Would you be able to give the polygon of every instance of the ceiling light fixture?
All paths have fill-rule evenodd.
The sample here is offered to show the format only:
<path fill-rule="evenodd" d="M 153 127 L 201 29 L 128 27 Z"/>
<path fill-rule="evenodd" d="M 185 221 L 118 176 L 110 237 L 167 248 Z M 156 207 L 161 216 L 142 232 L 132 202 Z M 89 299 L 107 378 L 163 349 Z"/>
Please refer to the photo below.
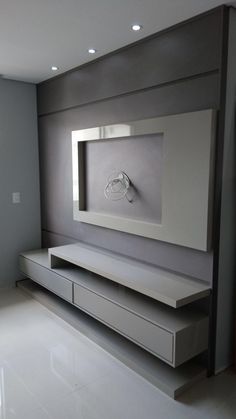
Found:
<path fill-rule="evenodd" d="M 88 49 L 88 52 L 91 54 L 95 54 L 96 53 L 96 49 L 92 48 Z"/>
<path fill-rule="evenodd" d="M 133 32 L 134 31 L 138 31 L 142 29 L 142 26 L 139 24 L 133 24 L 132 27 Z"/>
<path fill-rule="evenodd" d="M 52 66 L 51 69 L 53 71 L 57 71 L 59 68 L 56 66 Z"/>

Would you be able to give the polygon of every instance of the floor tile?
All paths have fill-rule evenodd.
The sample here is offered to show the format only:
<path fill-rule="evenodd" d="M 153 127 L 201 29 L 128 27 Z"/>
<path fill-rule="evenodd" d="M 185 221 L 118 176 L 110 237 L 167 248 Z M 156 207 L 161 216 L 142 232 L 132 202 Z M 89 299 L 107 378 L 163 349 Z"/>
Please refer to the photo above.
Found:
<path fill-rule="evenodd" d="M 40 408 L 40 405 L 32 393 L 24 384 L 19 376 L 14 372 L 10 366 L 5 363 L 0 362 L 0 419 L 4 419 L 10 417 L 14 417 L 21 418 L 25 417 L 28 413 Z"/>
<path fill-rule="evenodd" d="M 155 419 L 236 419 L 236 375 L 228 372 L 204 381 L 195 386 L 177 401 L 172 400 L 140 376 L 117 360 L 85 336 L 74 329 L 37 302 L 29 297 L 25 296 L 18 290 L 12 290 L 8 292 L 0 292 L 0 419 Z"/>

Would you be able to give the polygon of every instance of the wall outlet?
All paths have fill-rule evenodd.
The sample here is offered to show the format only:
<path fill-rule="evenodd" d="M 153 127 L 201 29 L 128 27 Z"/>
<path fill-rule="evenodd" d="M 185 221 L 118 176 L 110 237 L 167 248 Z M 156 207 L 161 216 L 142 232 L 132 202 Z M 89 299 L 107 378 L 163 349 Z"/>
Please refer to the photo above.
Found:
<path fill-rule="evenodd" d="M 21 201 L 21 196 L 20 192 L 13 192 L 12 195 L 12 203 L 15 204 L 19 204 Z"/>

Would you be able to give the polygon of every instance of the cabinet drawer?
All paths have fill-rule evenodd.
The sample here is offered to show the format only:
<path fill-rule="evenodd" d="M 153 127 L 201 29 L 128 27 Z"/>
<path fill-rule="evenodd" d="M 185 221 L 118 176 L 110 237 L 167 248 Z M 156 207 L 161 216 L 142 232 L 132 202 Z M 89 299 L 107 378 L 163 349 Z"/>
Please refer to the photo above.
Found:
<path fill-rule="evenodd" d="M 68 280 L 46 268 L 36 263 L 35 263 L 24 257 L 20 256 L 19 260 L 21 273 L 22 271 L 25 275 L 61 297 L 66 300 L 72 303 L 72 282 Z"/>
<path fill-rule="evenodd" d="M 74 303 L 83 310 L 89 313 L 133 341 L 167 362 L 171 364 L 173 363 L 173 334 L 142 318 L 122 307 L 78 285 L 74 284 Z"/>

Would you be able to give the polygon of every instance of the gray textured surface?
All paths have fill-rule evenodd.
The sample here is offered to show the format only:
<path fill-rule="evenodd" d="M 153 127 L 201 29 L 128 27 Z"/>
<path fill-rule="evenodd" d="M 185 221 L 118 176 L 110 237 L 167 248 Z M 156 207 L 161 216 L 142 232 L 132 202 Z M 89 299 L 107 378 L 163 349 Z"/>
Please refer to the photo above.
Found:
<path fill-rule="evenodd" d="M 86 145 L 85 161 L 86 171 L 86 182 L 85 186 L 86 190 L 86 210 L 93 212 L 101 212 L 107 214 L 153 222 L 161 224 L 161 214 L 162 200 L 161 196 L 162 164 L 162 135 L 150 135 L 148 136 L 134 137 L 123 139 L 87 142 Z M 118 173 L 124 171 L 130 179 L 134 188 L 134 199 L 131 203 L 124 197 L 123 199 L 116 201 L 106 199 L 104 193 L 104 189 L 108 181 L 109 176 L 113 173 Z"/>
<path fill-rule="evenodd" d="M 119 252 L 138 259 L 193 276 L 208 282 L 212 280 L 212 254 L 208 253 L 192 251 L 188 249 L 109 230 L 73 221 L 72 192 L 71 143 L 71 131 L 91 126 L 120 122 L 120 121 L 140 119 L 164 114 L 191 111 L 207 108 L 218 108 L 219 103 L 218 80 L 218 75 L 211 75 L 165 87 L 155 89 L 122 98 L 113 99 L 107 102 L 98 103 L 49 116 L 39 118 L 40 142 L 40 164 L 42 215 L 42 226 L 45 246 L 49 247 L 66 244 L 78 240 L 83 241 Z"/>
<path fill-rule="evenodd" d="M 221 210 L 221 226 L 220 231 L 221 239 L 220 244 L 219 267 L 218 294 L 217 327 L 216 354 L 216 370 L 222 370 L 232 362 L 233 354 L 233 349 L 235 345 L 235 313 L 236 291 L 236 193 L 236 180 L 235 157 L 235 120 L 236 98 L 235 94 L 236 90 L 236 11 L 231 7 L 230 12 L 229 41 L 227 85 L 227 90 L 225 116 L 225 136 L 223 170 L 222 199 Z"/>
<path fill-rule="evenodd" d="M 0 189 L 1 193 L 0 216 L 0 245 L 1 251 L 0 274 L 0 287 L 9 287 L 13 286 L 16 280 L 20 278 L 18 267 L 18 256 L 19 252 L 40 246 L 40 209 L 38 155 L 37 132 L 36 93 L 34 85 L 6 80 L 0 78 Z M 12 192 L 21 192 L 21 203 L 12 205 Z"/>

